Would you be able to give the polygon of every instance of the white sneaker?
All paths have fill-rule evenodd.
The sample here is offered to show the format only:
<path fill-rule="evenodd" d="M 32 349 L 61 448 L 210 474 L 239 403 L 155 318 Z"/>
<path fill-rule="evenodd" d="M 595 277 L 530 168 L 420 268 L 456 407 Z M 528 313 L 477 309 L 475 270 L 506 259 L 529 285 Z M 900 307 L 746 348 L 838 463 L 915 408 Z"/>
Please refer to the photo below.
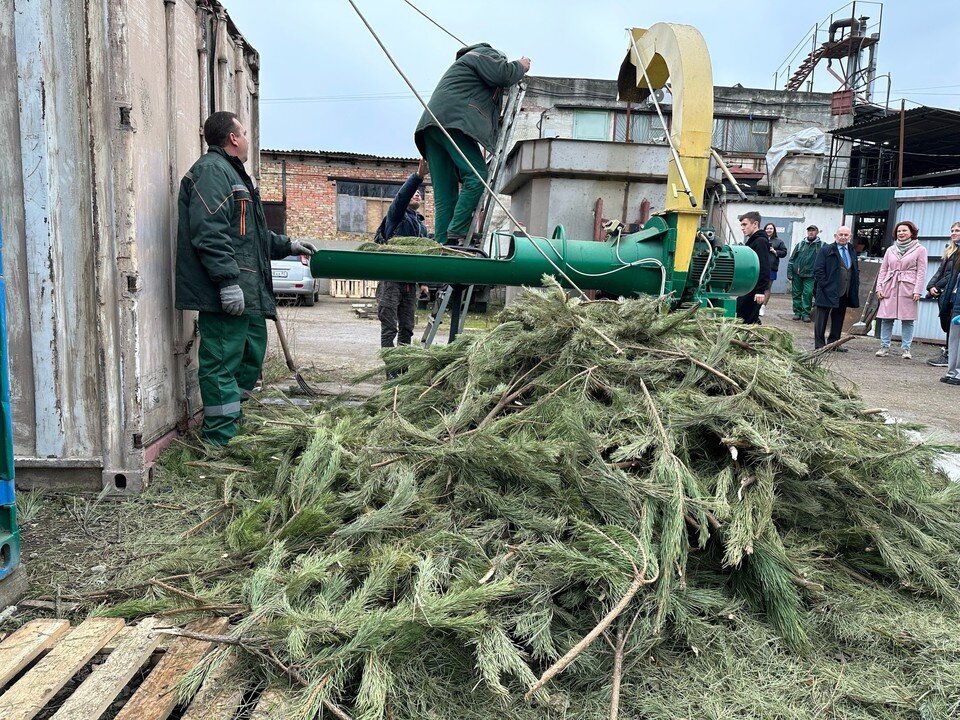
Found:
<path fill-rule="evenodd" d="M 902 359 L 910 360 L 912 357 L 910 350 L 904 350 L 902 353 Z"/>
<path fill-rule="evenodd" d="M 888 356 L 889 352 L 889 348 L 887 347 L 881 347 L 875 354 L 875 356 L 880 357 L 884 357 Z"/>
<path fill-rule="evenodd" d="M 759 314 L 761 317 L 764 316 L 764 306 L 761 306 L 760 311 L 759 309 Z"/>

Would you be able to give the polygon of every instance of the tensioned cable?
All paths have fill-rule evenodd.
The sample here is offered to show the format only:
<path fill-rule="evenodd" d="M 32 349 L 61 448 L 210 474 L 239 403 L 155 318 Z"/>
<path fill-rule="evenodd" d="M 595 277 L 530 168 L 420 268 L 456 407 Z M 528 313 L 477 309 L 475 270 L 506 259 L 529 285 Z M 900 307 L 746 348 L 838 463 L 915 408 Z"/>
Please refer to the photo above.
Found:
<path fill-rule="evenodd" d="M 389 60 L 433 120 L 439 129 L 450 142 L 453 147 L 508 217 L 537 251 L 559 274 L 575 290 L 585 299 L 590 300 L 586 294 L 537 244 L 527 232 L 472 164 L 441 123 L 393 57 L 353 0 L 347 0 L 350 4 Z"/>
<path fill-rule="evenodd" d="M 641 70 L 655 108 L 658 116 L 663 127 L 668 128 L 647 71 L 646 66 L 642 60 L 633 34 L 628 28 L 626 31 L 630 39 L 635 54 L 637 58 L 637 63 Z M 696 197 L 693 193 L 681 162 L 679 154 L 674 144 L 669 132 L 666 137 L 680 176 L 680 180 L 684 187 L 684 191 L 687 195 L 692 207 L 697 207 Z"/>
<path fill-rule="evenodd" d="M 404 0 L 408 5 L 441 30 L 454 39 L 462 45 L 467 47 L 467 43 L 459 38 L 417 7 L 409 0 Z"/>

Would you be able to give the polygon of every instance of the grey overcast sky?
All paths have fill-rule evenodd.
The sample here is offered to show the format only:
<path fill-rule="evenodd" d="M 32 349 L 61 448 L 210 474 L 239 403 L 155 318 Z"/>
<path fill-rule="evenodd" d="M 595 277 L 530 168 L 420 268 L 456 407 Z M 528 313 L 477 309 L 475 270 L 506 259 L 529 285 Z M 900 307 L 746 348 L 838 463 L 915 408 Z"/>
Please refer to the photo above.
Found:
<path fill-rule="evenodd" d="M 715 84 L 772 88 L 774 74 L 815 24 L 831 16 L 849 17 L 852 5 L 873 24 L 879 19 L 880 2 L 829 0 L 676 0 L 672 2 L 637 0 L 411 0 L 418 7 L 467 43 L 488 42 L 512 59 L 525 55 L 532 59 L 531 75 L 614 79 L 627 49 L 626 27 L 644 27 L 662 21 L 692 24 L 704 35 L 711 57 Z M 416 156 L 412 133 L 422 109 L 346 0 L 221 0 L 240 30 L 261 55 L 261 147 L 275 149 L 336 150 L 392 156 Z M 891 105 L 906 97 L 908 108 L 923 104 L 956 109 L 960 104 L 960 17 L 956 0 L 885 0 L 876 72 L 892 74 Z M 418 90 L 428 95 L 461 46 L 401 0 L 354 0 Z M 816 90 L 831 92 L 838 87 L 821 62 L 816 71 Z M 886 79 L 876 81 L 877 99 L 885 101 Z"/>

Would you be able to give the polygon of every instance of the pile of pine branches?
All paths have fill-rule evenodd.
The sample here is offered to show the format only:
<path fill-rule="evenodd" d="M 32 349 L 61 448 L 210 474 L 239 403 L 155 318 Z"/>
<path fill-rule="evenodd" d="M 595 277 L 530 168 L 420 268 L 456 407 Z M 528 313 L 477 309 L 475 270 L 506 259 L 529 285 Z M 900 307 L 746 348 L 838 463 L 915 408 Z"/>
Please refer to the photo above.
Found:
<path fill-rule="evenodd" d="M 386 368 L 403 372 L 363 408 L 247 412 L 247 431 L 206 466 L 203 474 L 220 488 L 222 506 L 179 556 L 156 561 L 149 572 L 188 575 L 104 611 L 126 615 L 174 609 L 240 607 L 233 637 L 248 650 L 249 671 L 297 687 L 301 717 L 420 718 L 946 718 L 960 715 L 960 637 L 956 631 L 960 594 L 960 490 L 932 466 L 938 449 L 912 440 L 836 385 L 814 358 L 798 355 L 786 333 L 723 319 L 707 311 L 669 313 L 653 299 L 582 303 L 555 289 L 525 293 L 494 330 L 431 349 L 401 348 L 385 353 Z"/>
<path fill-rule="evenodd" d="M 476 253 L 467 253 L 454 248 L 442 245 L 429 238 L 419 237 L 395 236 L 384 243 L 366 242 L 358 246 L 357 250 L 365 252 L 385 252 L 410 254 L 476 257 Z"/>

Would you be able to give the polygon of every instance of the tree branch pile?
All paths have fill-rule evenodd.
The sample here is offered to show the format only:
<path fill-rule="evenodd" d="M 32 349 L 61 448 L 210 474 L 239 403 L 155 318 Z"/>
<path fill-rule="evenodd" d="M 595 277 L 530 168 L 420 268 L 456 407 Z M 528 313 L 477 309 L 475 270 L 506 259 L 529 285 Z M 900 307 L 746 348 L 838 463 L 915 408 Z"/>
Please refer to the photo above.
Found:
<path fill-rule="evenodd" d="M 300 717 L 313 717 L 328 703 L 354 718 L 525 719 L 542 718 L 946 718 L 960 715 L 960 562 L 960 490 L 932 466 L 939 448 L 913 442 L 899 427 L 885 425 L 811 359 L 800 356 L 782 331 L 744 326 L 702 311 L 668 313 L 653 299 L 582 303 L 556 289 L 525 293 L 494 330 L 431 349 L 401 348 L 385 353 L 386 369 L 405 371 L 364 407 L 248 412 L 247 431 L 202 471 L 222 500 L 215 518 L 192 535 L 182 557 L 160 559 L 151 571 L 167 579 L 99 612 L 129 614 L 238 604 L 234 637 L 247 654 L 246 672 L 289 682 L 298 689 Z M 229 562 L 238 568 L 226 574 L 209 571 Z"/>

